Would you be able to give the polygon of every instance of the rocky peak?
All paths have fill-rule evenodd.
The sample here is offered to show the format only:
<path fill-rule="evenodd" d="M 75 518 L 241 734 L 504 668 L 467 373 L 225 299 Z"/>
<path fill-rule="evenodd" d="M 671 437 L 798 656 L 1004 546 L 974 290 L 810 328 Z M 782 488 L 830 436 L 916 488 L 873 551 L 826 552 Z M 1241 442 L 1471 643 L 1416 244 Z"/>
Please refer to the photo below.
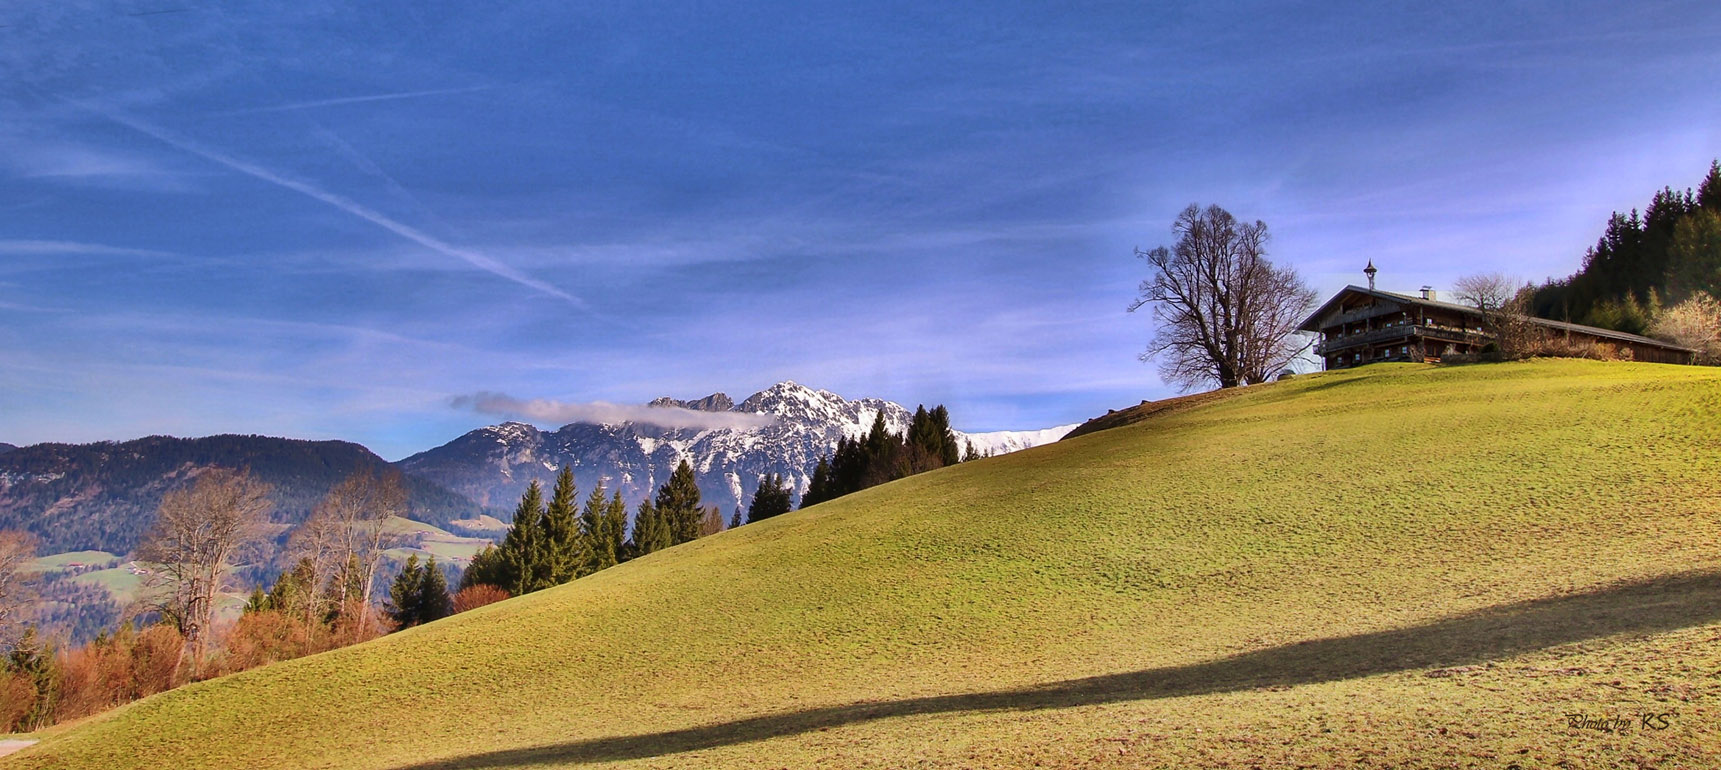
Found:
<path fill-rule="evenodd" d="M 680 400 L 665 396 L 652 400 L 647 406 L 665 408 L 677 408 L 708 412 L 723 412 L 732 410 L 735 405 L 731 398 L 726 394 L 719 392 L 694 400 Z"/>

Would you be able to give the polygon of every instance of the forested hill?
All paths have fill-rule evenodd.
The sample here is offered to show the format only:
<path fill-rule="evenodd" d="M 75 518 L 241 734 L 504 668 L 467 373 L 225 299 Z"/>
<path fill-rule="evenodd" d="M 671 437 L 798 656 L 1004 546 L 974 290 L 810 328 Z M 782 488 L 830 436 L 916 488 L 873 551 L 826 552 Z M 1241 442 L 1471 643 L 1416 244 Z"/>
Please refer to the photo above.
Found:
<path fill-rule="evenodd" d="M 361 445 L 340 441 L 312 441 L 256 436 L 223 435 L 190 439 L 156 436 L 121 443 L 109 442 L 82 445 L 38 444 L 0 454 L 0 529 L 22 529 L 41 537 L 44 552 L 96 549 L 119 553 L 130 551 L 150 525 L 163 494 L 185 480 L 195 469 L 212 466 L 246 469 L 273 487 L 274 521 L 293 524 L 303 520 L 317 502 L 340 480 L 361 468 L 383 473 L 392 466 Z M 476 504 L 431 482 L 407 476 L 411 518 L 439 525 L 479 512 Z"/>
<path fill-rule="evenodd" d="M 8 443 L 0 442 L 0 455 L 17 449 L 16 446 Z"/>
<path fill-rule="evenodd" d="M 1645 335 L 1659 305 L 1682 301 L 1698 290 L 1721 296 L 1721 163 L 1714 163 L 1696 191 L 1678 192 L 1669 187 L 1655 193 L 1644 212 L 1613 213 L 1599 242 L 1586 253 L 1580 271 L 1564 279 L 1551 280 L 1536 289 L 1532 312 L 1543 318 L 1576 322 Z"/>

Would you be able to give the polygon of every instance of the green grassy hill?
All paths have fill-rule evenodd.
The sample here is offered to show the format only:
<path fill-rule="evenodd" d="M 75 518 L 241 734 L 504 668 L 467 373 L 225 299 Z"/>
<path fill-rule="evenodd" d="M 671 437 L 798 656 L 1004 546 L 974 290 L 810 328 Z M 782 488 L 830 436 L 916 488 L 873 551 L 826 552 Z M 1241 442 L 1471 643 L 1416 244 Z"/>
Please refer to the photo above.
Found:
<path fill-rule="evenodd" d="M 1441 368 L 1403 364 L 1308 376 L 1045 447 L 925 474 L 647 557 L 572 583 L 369 643 L 185 688 L 55 732 L 8 761 L 19 767 L 541 768 L 619 762 L 625 766 L 798 767 L 1584 766 L 1721 766 L 1721 369 L 1560 361 Z M 1572 726 L 1566 714 L 1631 721 L 1623 733 Z M 1666 730 L 1639 725 L 1648 713 L 1665 714 Z"/>

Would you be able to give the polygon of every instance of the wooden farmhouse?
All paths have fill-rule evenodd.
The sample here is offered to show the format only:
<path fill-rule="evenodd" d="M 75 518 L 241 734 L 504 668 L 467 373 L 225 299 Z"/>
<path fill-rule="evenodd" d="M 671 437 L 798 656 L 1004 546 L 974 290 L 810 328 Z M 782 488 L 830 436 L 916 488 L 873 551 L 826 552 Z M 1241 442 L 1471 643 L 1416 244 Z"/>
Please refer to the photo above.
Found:
<path fill-rule="evenodd" d="M 1494 337 L 1485 327 L 1483 313 L 1474 307 L 1439 301 L 1435 290 L 1425 287 L 1415 296 L 1373 289 L 1375 269 L 1371 262 L 1366 270 L 1370 287 L 1347 286 L 1307 318 L 1298 329 L 1318 334 L 1315 352 L 1328 370 L 1386 361 L 1437 362 L 1443 357 L 1477 353 Z M 1634 361 L 1693 364 L 1696 350 L 1645 337 L 1601 328 L 1537 318 L 1529 319 L 1545 338 L 1556 339 L 1570 346 L 1587 344 L 1607 345 Z"/>

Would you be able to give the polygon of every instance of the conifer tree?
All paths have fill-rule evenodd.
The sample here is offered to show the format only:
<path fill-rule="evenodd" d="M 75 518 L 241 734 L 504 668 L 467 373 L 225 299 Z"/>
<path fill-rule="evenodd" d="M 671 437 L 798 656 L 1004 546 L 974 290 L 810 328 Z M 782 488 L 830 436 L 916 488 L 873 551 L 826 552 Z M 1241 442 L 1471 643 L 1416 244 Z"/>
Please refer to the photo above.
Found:
<path fill-rule="evenodd" d="M 446 579 L 433 555 L 422 569 L 416 602 L 418 614 L 416 622 L 420 624 L 434 621 L 449 616 L 452 611 L 451 598 L 449 594 Z"/>
<path fill-rule="evenodd" d="M 602 540 L 604 553 L 613 555 L 614 561 L 604 566 L 612 566 L 628 558 L 626 545 L 627 507 L 619 488 L 613 494 L 603 518 Z"/>
<path fill-rule="evenodd" d="M 542 525 L 544 509 L 540 487 L 535 480 L 530 483 L 515 512 L 513 522 L 500 546 L 503 574 L 499 575 L 505 582 L 499 586 L 514 596 L 520 596 L 548 586 L 543 567 L 545 546 Z"/>
<path fill-rule="evenodd" d="M 585 573 L 589 555 L 587 541 L 581 531 L 575 486 L 571 466 L 564 466 L 559 473 L 543 518 L 542 535 L 543 540 L 542 555 L 543 563 L 534 570 L 538 580 L 545 587 L 567 582 Z"/>
<path fill-rule="evenodd" d="M 652 504 L 651 500 L 647 499 L 641 502 L 635 517 L 631 547 L 631 553 L 634 558 L 642 557 L 671 545 L 669 529 L 660 511 Z"/>
<path fill-rule="evenodd" d="M 827 456 L 821 455 L 809 480 L 808 487 L 801 499 L 800 508 L 804 509 L 810 506 L 831 498 L 831 465 Z"/>
<path fill-rule="evenodd" d="M 614 544 L 607 538 L 606 521 L 609 505 L 604 486 L 600 480 L 591 492 L 581 510 L 579 521 L 579 532 L 586 545 L 583 572 L 588 573 L 598 571 L 618 563 L 619 555 Z"/>
<path fill-rule="evenodd" d="M 489 544 L 475 554 L 462 574 L 459 584 L 461 590 L 480 585 L 487 585 L 504 590 L 506 585 L 510 584 L 507 567 L 501 548 Z"/>
<path fill-rule="evenodd" d="M 865 439 L 861 478 L 859 486 L 847 491 L 851 492 L 885 483 L 905 475 L 899 465 L 903 447 L 901 438 L 889 431 L 883 412 L 876 412 L 874 421 Z"/>
<path fill-rule="evenodd" d="M 1705 178 L 1700 184 L 1694 201 L 1697 206 L 1716 213 L 1721 213 L 1721 161 L 1712 161 L 1711 167 Z"/>
<path fill-rule="evenodd" d="M 728 526 L 729 530 L 742 526 L 743 522 L 742 517 L 742 511 L 739 505 L 737 506 L 733 513 Z"/>
<path fill-rule="evenodd" d="M 421 616 L 422 586 L 424 578 L 424 569 L 420 565 L 416 555 L 411 555 L 391 585 L 389 593 L 390 600 L 389 615 L 402 628 L 416 624 Z"/>
<path fill-rule="evenodd" d="M 783 514 L 789 512 L 791 502 L 789 490 L 783 486 L 783 481 L 781 475 L 773 473 L 762 477 L 749 509 L 747 522 L 751 523 Z"/>
<path fill-rule="evenodd" d="M 950 414 L 944 405 L 938 405 L 929 414 L 931 429 L 936 435 L 937 456 L 940 462 L 940 467 L 954 465 L 960 462 L 960 449 L 950 422 Z"/>
<path fill-rule="evenodd" d="M 700 493 L 690 464 L 683 458 L 669 480 L 658 491 L 656 503 L 657 513 L 664 523 L 669 534 L 669 546 L 696 540 L 701 534 L 704 512 L 701 506 Z"/>

